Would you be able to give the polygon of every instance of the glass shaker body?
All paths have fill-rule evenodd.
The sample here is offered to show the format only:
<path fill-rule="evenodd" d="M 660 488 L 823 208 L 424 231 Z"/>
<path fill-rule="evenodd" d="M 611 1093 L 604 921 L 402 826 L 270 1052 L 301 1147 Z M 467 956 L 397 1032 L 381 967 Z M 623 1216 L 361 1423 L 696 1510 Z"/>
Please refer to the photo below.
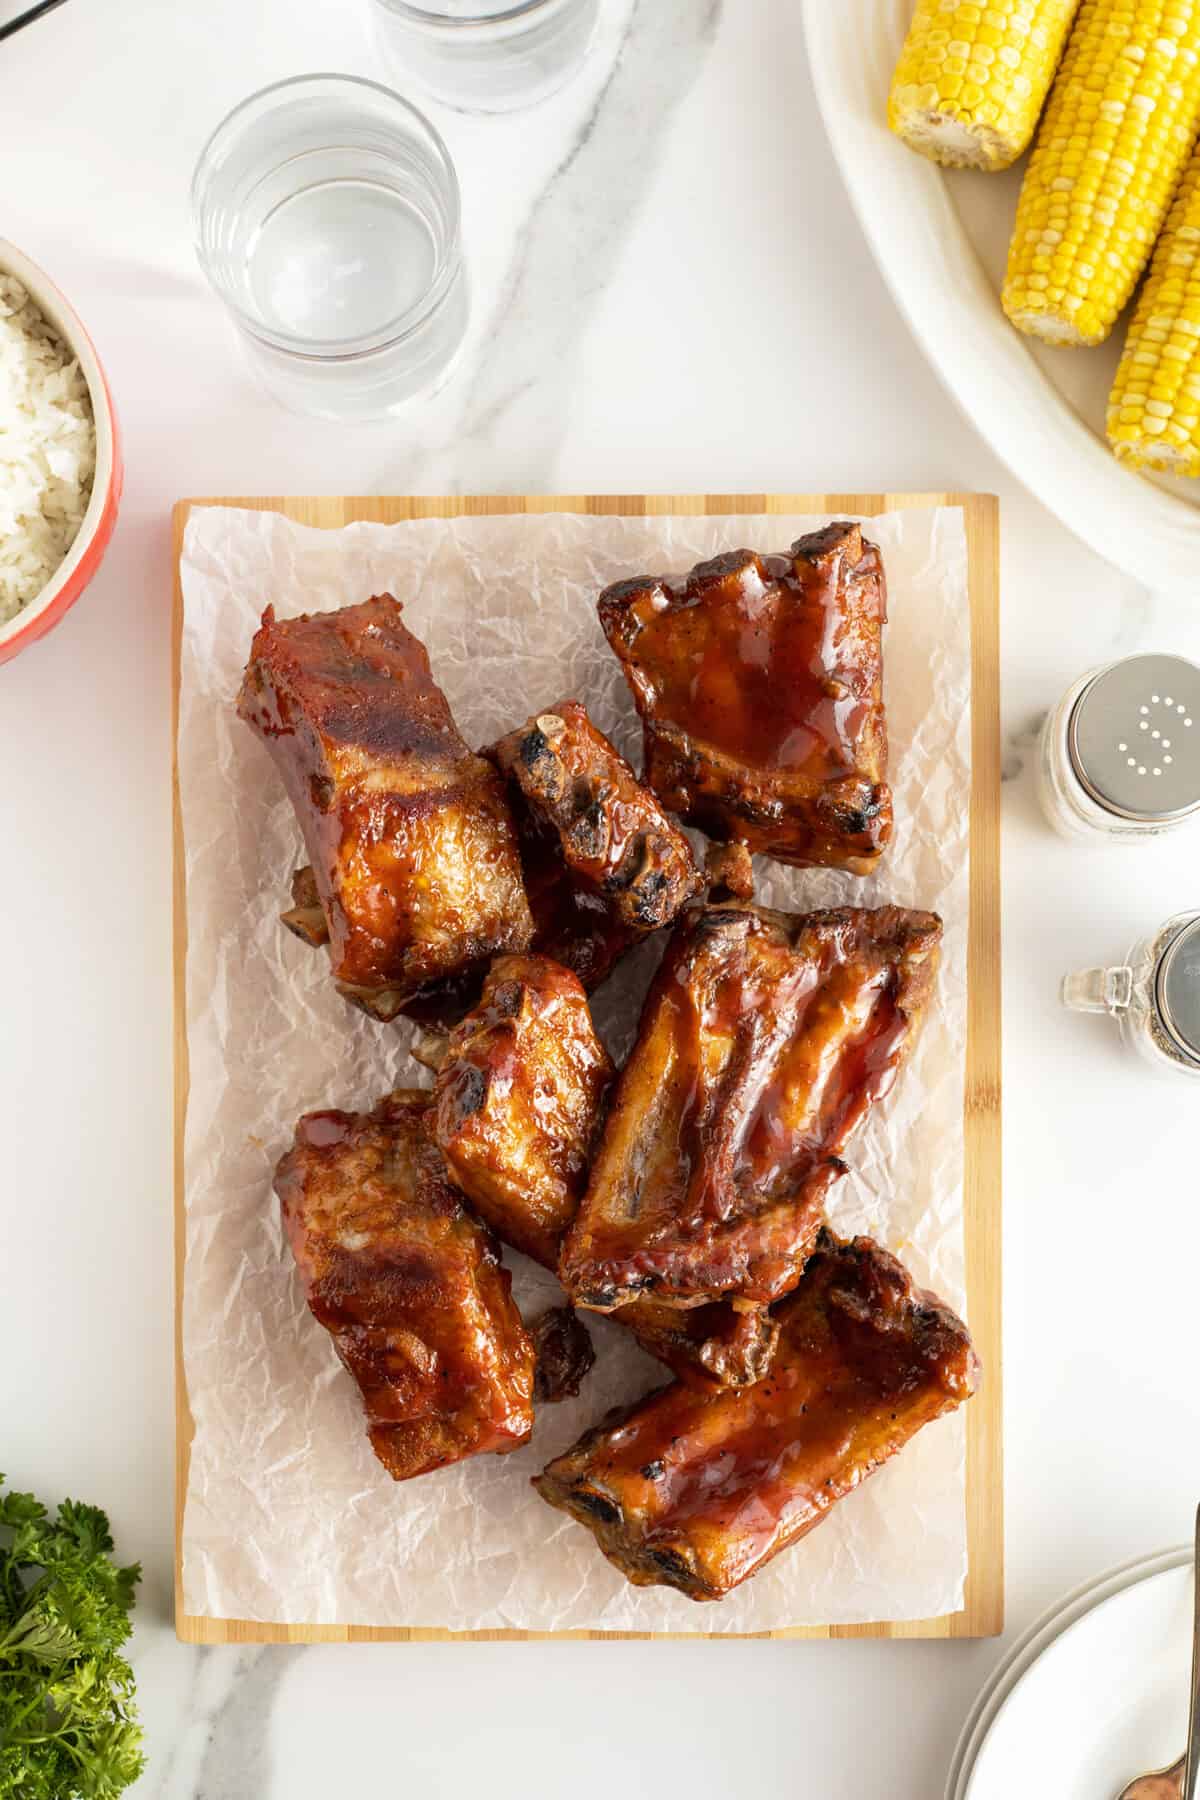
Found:
<path fill-rule="evenodd" d="M 1045 817 L 1060 836 L 1079 842 L 1136 842 L 1172 831 L 1200 814 L 1200 668 L 1179 657 L 1155 654 L 1129 658 L 1092 670 L 1075 682 L 1048 716 L 1041 737 L 1038 768 L 1038 793 Z"/>
<path fill-rule="evenodd" d="M 1069 1010 L 1107 1014 L 1116 1020 L 1123 1042 L 1159 1072 L 1200 1077 L 1200 911 L 1175 914 L 1156 931 L 1138 939 L 1124 965 L 1086 970 L 1064 978 L 1061 1001 Z"/>

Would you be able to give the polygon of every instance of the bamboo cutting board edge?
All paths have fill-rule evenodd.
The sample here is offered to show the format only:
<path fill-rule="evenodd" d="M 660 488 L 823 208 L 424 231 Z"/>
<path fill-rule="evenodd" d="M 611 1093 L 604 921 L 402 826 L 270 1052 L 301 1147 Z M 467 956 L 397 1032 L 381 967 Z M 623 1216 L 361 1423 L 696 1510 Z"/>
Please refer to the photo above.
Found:
<path fill-rule="evenodd" d="M 174 509 L 174 589 L 172 631 L 172 696 L 176 1494 L 175 1499 L 175 1601 L 177 1637 L 194 1644 L 499 1641 L 729 1638 L 971 1638 L 999 1635 L 1004 1625 L 1001 1321 L 1000 735 L 999 730 L 999 511 L 995 496 L 947 493 L 919 495 L 684 495 L 201 498 L 181 500 Z M 182 1311 L 185 1237 L 184 1136 L 188 1089 L 186 1010 L 187 905 L 177 751 L 182 621 L 181 553 L 187 518 L 194 507 L 217 505 L 276 511 L 310 526 L 333 529 L 358 520 L 392 524 L 418 518 L 561 511 L 598 515 L 819 514 L 868 517 L 910 506 L 961 507 L 966 522 L 972 622 L 972 769 L 968 1040 L 965 1091 L 965 1176 L 964 1209 L 969 1322 L 985 1369 L 983 1386 L 967 1408 L 967 1489 L 968 1569 L 963 1609 L 938 1619 L 827 1627 L 809 1626 L 756 1634 L 486 1631 L 454 1633 L 437 1628 L 280 1624 L 190 1615 L 184 1609 L 182 1579 L 183 1522 L 193 1427 L 182 1360 Z"/>

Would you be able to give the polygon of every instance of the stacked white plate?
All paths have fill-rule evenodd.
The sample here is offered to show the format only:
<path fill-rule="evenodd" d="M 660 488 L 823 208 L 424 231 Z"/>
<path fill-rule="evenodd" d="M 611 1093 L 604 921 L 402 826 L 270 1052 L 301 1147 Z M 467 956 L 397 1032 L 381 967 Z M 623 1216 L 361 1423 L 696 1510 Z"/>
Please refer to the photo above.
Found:
<path fill-rule="evenodd" d="M 950 1770 L 945 1800 L 1011 1800 L 1018 1794 L 1050 1800 L 1110 1800 L 1132 1777 L 1170 1764 L 1182 1754 L 1186 1739 L 1193 1611 L 1193 1554 L 1190 1546 L 1169 1550 L 1118 1569 L 1070 1593 L 1030 1628 L 997 1669 L 966 1721 Z"/>

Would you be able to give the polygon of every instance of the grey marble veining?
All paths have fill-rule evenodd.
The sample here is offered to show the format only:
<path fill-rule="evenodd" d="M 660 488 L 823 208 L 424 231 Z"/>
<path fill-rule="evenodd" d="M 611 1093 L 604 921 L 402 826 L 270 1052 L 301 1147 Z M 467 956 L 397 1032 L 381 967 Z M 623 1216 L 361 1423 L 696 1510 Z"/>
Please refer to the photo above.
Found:
<path fill-rule="evenodd" d="M 1148 648 L 1152 642 L 1155 631 L 1165 623 L 1164 616 L 1166 609 L 1154 593 L 1131 583 L 1123 589 L 1119 600 L 1116 624 L 1111 646 L 1113 659 L 1133 654 Z"/>
<path fill-rule="evenodd" d="M 167 1740 L 151 1741 L 151 1764 L 137 1791 L 158 1800 L 264 1800 L 274 1792 L 270 1740 L 270 1723 L 281 1685 L 303 1651 L 302 1647 L 176 1648 L 175 1715 Z"/>
<path fill-rule="evenodd" d="M 537 492 L 552 486 L 572 360 L 659 162 L 676 110 L 702 70 L 721 21 L 723 0 L 636 0 L 625 26 L 608 76 L 535 202 L 515 243 L 490 330 L 479 349 L 451 437 L 429 454 L 415 453 L 390 471 L 397 492 L 417 478 L 431 491 L 456 491 L 469 468 L 471 485 L 480 491 Z M 661 271 L 647 270 L 647 279 L 662 279 Z"/>
<path fill-rule="evenodd" d="M 1036 753 L 1046 715 L 1043 710 L 1029 716 L 1007 734 L 1002 758 L 1001 775 L 1002 784 L 1016 781 L 1020 777 L 1029 758 Z"/>
<path fill-rule="evenodd" d="M 201 1774 L 220 1741 L 219 1724 L 240 1683 L 252 1671 L 262 1652 L 257 1649 L 224 1652 L 202 1647 L 188 1647 L 189 1679 L 179 1695 L 179 1711 L 169 1746 L 163 1746 L 165 1758 L 155 1770 L 151 1791 L 162 1800 L 192 1800 L 199 1791 Z"/>
<path fill-rule="evenodd" d="M 203 1653 L 220 1695 L 208 1711 L 201 1759 L 193 1777 L 192 1771 L 180 1765 L 178 1782 L 169 1781 L 161 1790 L 162 1800 L 248 1800 L 271 1793 L 272 1781 L 269 1723 L 279 1688 L 298 1657 L 304 1653 L 301 1647 L 270 1646 L 236 1652 L 232 1660 L 227 1652 L 212 1649 Z"/>

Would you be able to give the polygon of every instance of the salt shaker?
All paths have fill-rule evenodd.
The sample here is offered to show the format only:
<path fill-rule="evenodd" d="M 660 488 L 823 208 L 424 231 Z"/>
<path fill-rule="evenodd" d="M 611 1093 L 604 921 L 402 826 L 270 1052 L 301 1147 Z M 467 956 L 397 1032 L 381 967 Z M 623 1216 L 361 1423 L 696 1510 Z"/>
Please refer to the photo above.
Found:
<path fill-rule="evenodd" d="M 1038 792 L 1048 820 L 1061 835 L 1077 841 L 1135 841 L 1172 830 L 1200 812 L 1200 668 L 1183 658 L 1162 653 L 1134 656 L 1090 672 L 1075 683 L 1048 718 L 1042 736 Z"/>
<path fill-rule="evenodd" d="M 1200 1076 L 1200 912 L 1175 914 L 1156 932 L 1137 941 L 1124 966 L 1087 970 L 1065 978 L 1062 988 L 1062 1004 L 1075 1011 L 1110 1014 L 1117 1020 L 1123 1040 L 1160 1070 Z"/>

